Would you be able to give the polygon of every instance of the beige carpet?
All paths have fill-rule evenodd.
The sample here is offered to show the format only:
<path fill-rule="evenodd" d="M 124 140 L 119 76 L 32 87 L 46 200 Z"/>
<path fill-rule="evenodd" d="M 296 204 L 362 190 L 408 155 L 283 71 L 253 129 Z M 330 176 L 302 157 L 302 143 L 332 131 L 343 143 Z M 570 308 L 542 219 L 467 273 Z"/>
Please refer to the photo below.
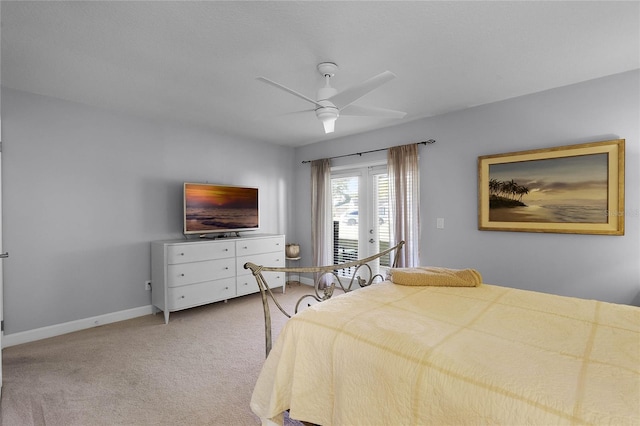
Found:
<path fill-rule="evenodd" d="M 7 348 L 3 352 L 3 385 L 1 405 L 2 426 L 46 425 L 257 425 L 261 422 L 249 409 L 251 393 L 265 355 L 263 312 L 259 293 L 247 296 L 171 314 L 169 325 L 165 325 L 161 313 L 138 318 L 52 338 Z M 283 296 L 278 288 L 275 292 L 284 306 L 292 311 L 299 296 L 313 289 L 294 283 Z M 271 311 L 274 324 L 274 340 L 286 319 L 273 305 Z"/>

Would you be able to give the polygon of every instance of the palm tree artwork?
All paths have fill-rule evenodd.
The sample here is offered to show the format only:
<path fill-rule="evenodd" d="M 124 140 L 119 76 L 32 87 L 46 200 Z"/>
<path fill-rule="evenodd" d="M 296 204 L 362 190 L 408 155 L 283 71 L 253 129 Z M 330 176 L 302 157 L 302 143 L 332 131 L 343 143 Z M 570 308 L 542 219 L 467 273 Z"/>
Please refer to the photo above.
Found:
<path fill-rule="evenodd" d="M 490 208 L 512 207 L 519 206 L 527 206 L 522 201 L 523 196 L 529 193 L 529 188 L 516 182 L 512 179 L 509 181 L 500 181 L 494 178 L 489 180 Z"/>
<path fill-rule="evenodd" d="M 606 215 L 608 191 L 608 159 L 607 154 L 602 153 L 517 162 L 490 164 L 488 182 L 489 204 L 489 220 L 499 222 L 534 222 L 607 223 Z"/>

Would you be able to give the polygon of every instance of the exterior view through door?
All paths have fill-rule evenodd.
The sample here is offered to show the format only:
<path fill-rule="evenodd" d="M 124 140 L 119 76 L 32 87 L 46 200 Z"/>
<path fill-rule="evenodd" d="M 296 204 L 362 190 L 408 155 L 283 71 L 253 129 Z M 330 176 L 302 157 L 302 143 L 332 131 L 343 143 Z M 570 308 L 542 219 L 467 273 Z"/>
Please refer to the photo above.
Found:
<path fill-rule="evenodd" d="M 334 264 L 344 263 L 373 255 L 390 247 L 390 232 L 391 228 L 389 212 L 389 190 L 387 170 L 386 165 L 372 167 L 364 167 L 332 171 L 331 178 L 333 231 L 333 250 Z M 385 273 L 384 269 L 390 266 L 390 254 L 380 259 L 377 265 L 371 265 L 374 273 Z M 353 271 L 344 271 L 348 273 Z"/>

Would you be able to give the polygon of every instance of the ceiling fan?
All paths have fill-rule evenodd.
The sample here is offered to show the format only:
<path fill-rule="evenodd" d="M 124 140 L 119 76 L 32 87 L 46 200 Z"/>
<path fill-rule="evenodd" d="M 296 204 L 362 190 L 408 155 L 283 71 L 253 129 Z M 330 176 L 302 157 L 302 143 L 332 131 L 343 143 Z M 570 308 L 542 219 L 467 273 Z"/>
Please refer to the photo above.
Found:
<path fill-rule="evenodd" d="M 388 109 L 362 106 L 353 104 L 358 99 L 394 78 L 395 74 L 389 71 L 385 71 L 361 83 L 339 92 L 330 85 L 330 79 L 334 76 L 338 66 L 331 62 L 318 63 L 317 69 L 325 79 L 325 86 L 318 89 L 316 101 L 283 85 L 263 77 L 258 77 L 257 79 L 294 95 L 315 105 L 315 108 L 307 111 L 315 111 L 316 116 L 323 124 L 325 133 L 332 133 L 335 129 L 335 120 L 341 115 L 382 117 L 389 118 L 403 118 L 406 114 L 405 112 Z"/>

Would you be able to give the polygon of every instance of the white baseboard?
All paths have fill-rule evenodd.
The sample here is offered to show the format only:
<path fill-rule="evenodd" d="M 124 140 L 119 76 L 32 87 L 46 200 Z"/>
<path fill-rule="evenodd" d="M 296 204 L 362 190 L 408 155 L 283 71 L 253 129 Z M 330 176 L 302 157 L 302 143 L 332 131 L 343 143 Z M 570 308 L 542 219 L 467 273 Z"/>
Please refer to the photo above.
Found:
<path fill-rule="evenodd" d="M 64 323 L 40 328 L 23 332 L 13 333 L 2 337 L 2 348 L 39 340 L 99 326 L 151 314 L 153 313 L 152 305 L 149 305 L 117 312 L 102 315 Z"/>
<path fill-rule="evenodd" d="M 314 287 L 314 282 L 312 278 L 302 277 L 300 277 L 299 280 L 300 283 L 306 285 L 313 287 Z"/>

